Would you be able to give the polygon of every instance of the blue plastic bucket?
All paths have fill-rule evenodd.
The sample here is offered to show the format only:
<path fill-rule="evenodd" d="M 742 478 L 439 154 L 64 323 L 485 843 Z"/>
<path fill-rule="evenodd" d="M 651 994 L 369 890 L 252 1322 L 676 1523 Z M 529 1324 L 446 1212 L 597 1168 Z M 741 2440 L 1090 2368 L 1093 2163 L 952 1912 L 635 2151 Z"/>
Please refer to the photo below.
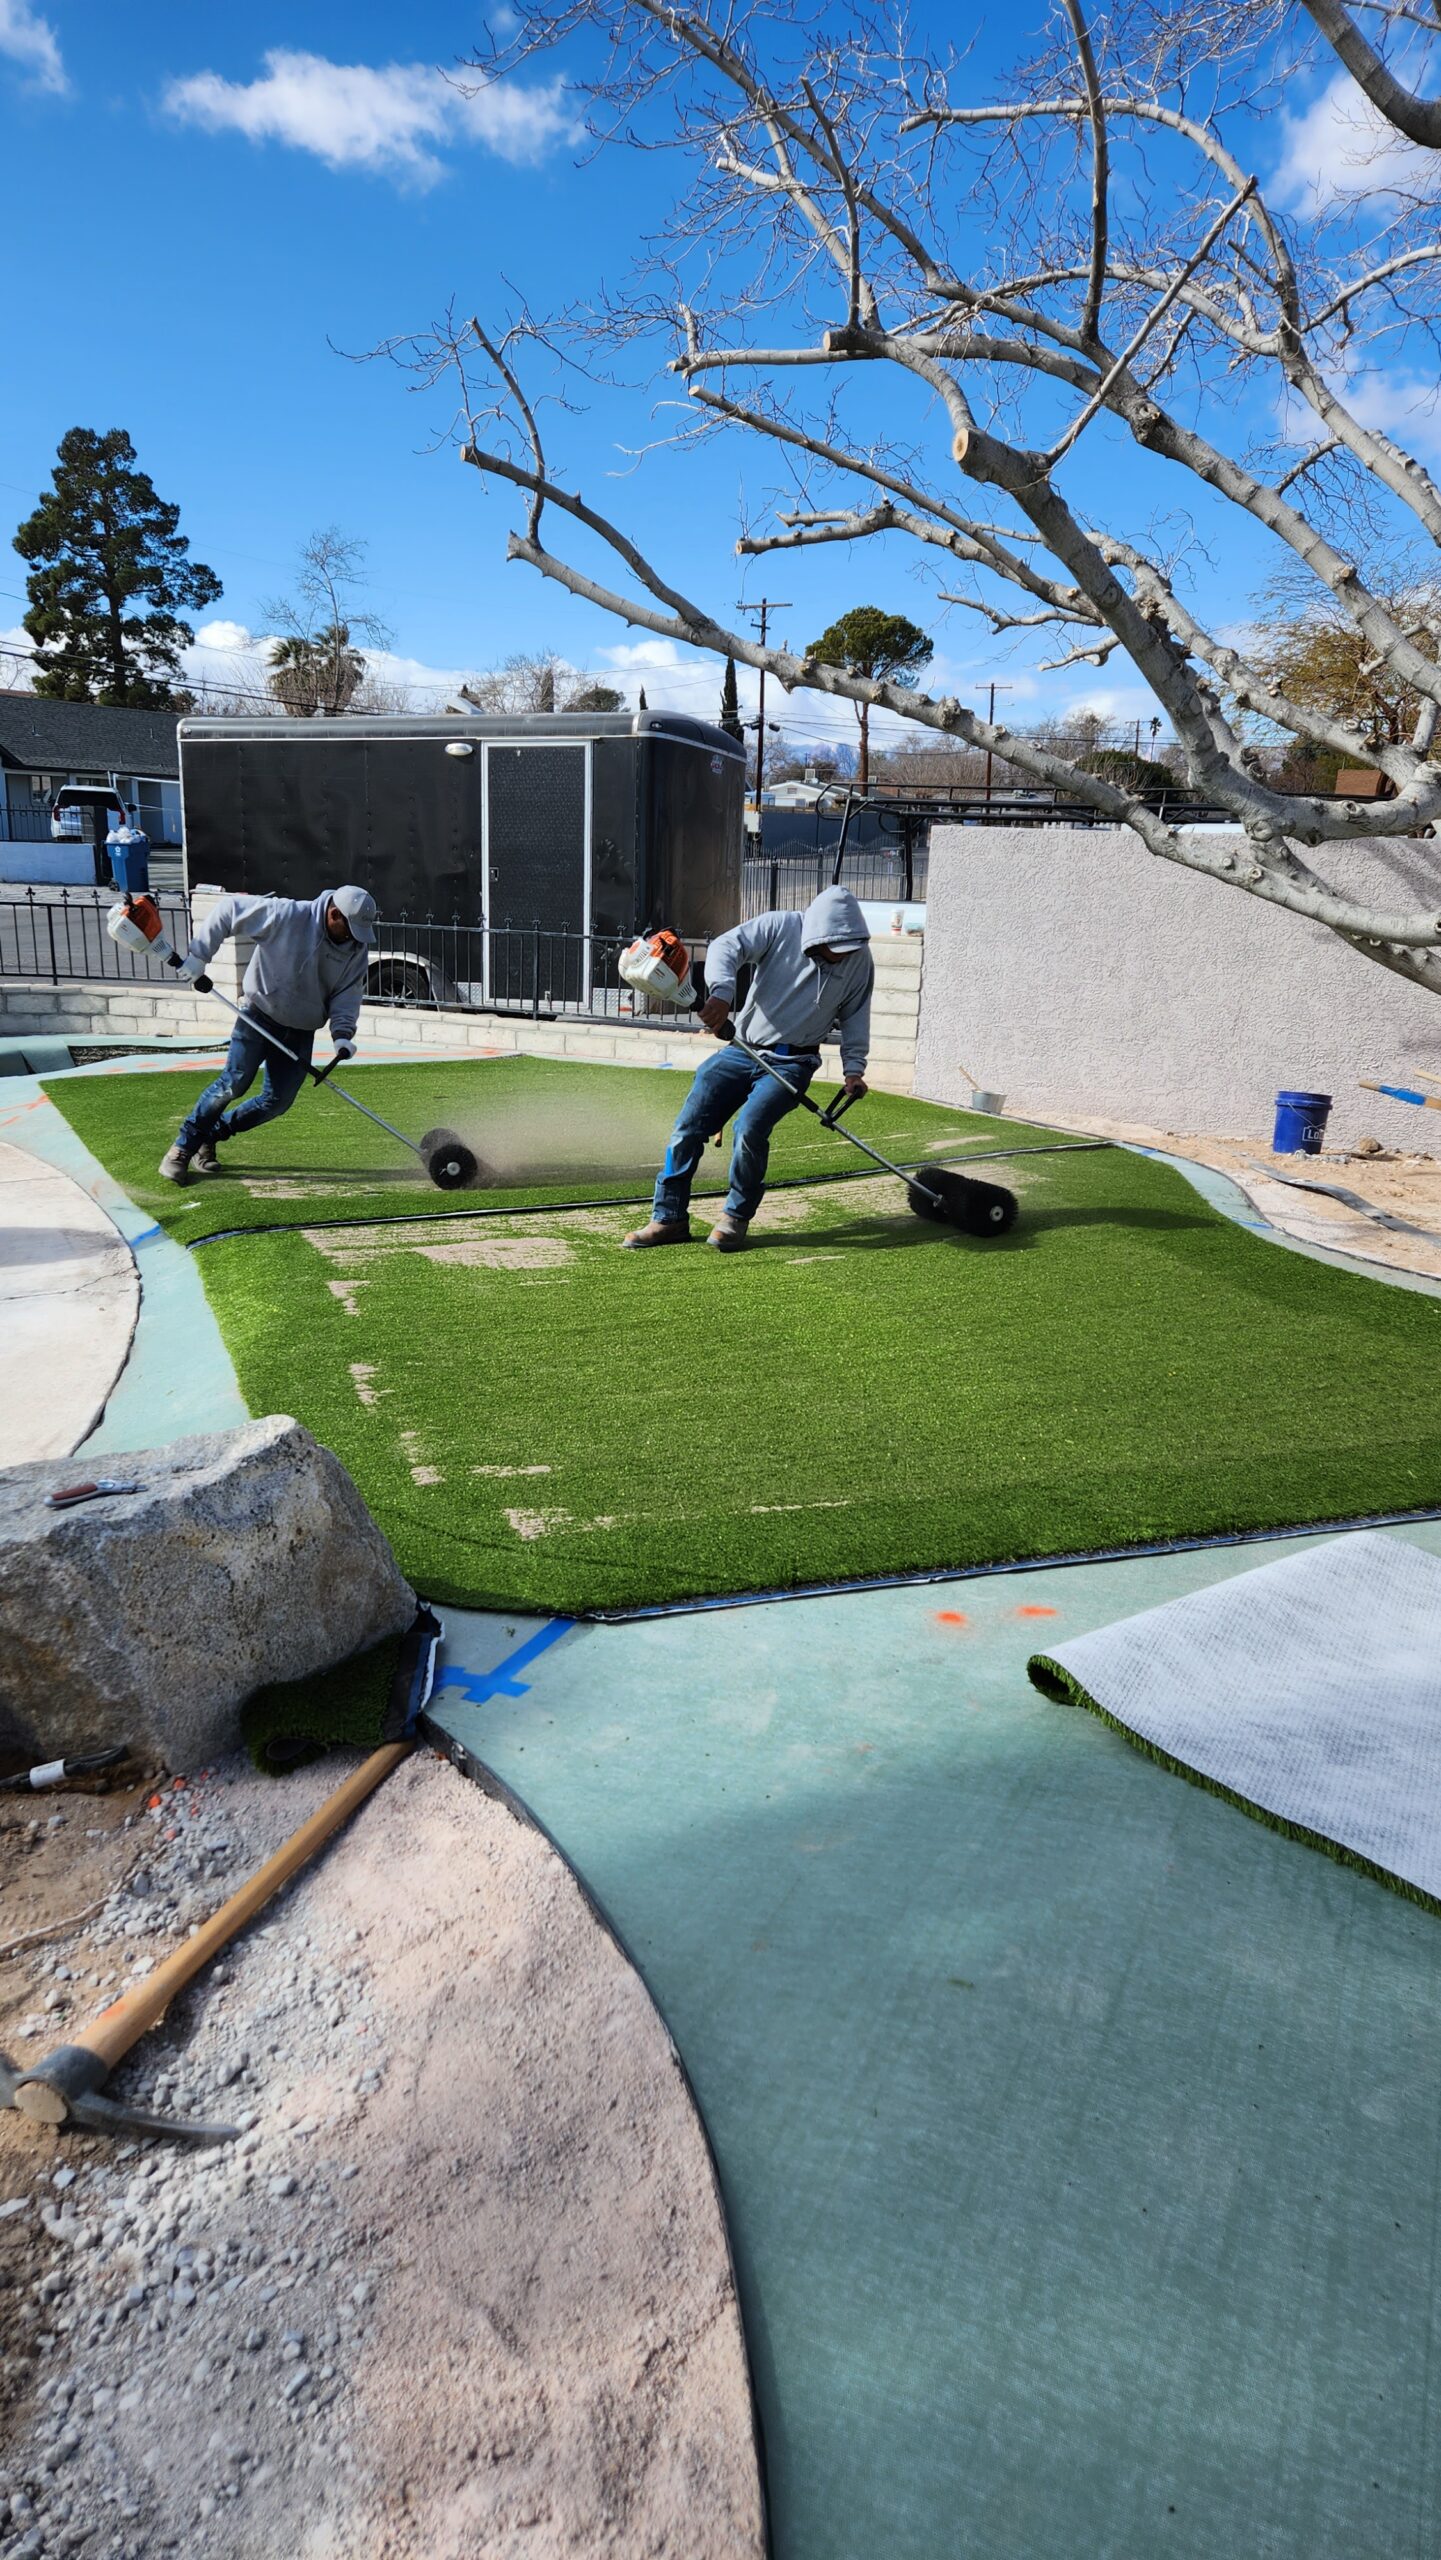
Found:
<path fill-rule="evenodd" d="M 1322 1150 L 1332 1097 L 1324 1093 L 1284 1090 L 1277 1094 L 1272 1149 L 1277 1154 L 1303 1153 L 1318 1155 Z"/>

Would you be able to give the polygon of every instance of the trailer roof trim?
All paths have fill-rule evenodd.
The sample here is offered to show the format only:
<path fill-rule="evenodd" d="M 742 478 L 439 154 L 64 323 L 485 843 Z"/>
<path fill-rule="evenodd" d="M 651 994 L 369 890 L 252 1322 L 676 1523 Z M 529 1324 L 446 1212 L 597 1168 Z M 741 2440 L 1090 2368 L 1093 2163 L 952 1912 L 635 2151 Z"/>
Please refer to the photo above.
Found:
<path fill-rule="evenodd" d="M 181 744 L 224 742 L 336 742 L 377 739 L 448 742 L 463 739 L 491 742 L 584 743 L 603 738 L 657 738 L 705 750 L 745 764 L 745 745 L 717 726 L 685 714 L 648 710 L 640 711 L 517 714 L 345 715 L 297 719 L 279 713 L 227 718 L 194 716 L 180 720 L 178 731 Z"/>

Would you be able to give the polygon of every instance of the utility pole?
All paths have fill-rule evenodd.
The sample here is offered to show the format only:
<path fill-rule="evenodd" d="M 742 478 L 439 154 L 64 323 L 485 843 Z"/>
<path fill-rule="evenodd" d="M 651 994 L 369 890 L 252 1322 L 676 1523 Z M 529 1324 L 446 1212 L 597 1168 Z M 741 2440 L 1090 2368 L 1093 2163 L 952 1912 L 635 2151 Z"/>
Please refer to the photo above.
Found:
<path fill-rule="evenodd" d="M 988 714 L 989 725 L 994 726 L 995 699 L 998 691 L 1014 689 L 1010 683 L 988 680 L 989 701 Z M 992 748 L 988 745 L 986 753 L 984 791 L 984 802 L 989 806 L 992 796 Z"/>
<path fill-rule="evenodd" d="M 766 675 L 763 667 L 759 672 L 759 695 L 754 793 L 757 816 L 759 820 L 764 772 L 765 742 L 765 691 Z M 752 604 L 741 599 L 737 610 L 759 617 L 759 641 L 763 650 L 767 639 L 769 614 L 775 611 L 793 609 L 788 601 L 763 598 Z"/>

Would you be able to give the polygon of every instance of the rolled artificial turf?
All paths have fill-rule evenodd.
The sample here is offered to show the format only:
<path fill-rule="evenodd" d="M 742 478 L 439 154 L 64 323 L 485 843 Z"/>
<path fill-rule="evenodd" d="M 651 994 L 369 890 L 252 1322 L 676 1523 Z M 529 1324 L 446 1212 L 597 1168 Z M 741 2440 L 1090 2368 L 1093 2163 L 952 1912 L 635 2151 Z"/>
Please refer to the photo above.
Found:
<path fill-rule="evenodd" d="M 1004 1240 L 979 1243 L 910 1215 L 902 1188 L 884 1175 L 770 1194 L 746 1252 L 722 1257 L 699 1244 L 636 1255 L 616 1249 L 634 1214 L 605 1201 L 647 1168 L 615 1163 L 635 1139 L 623 1124 L 593 1205 L 570 1214 L 542 1208 L 455 1225 L 455 1201 L 416 1182 L 383 1194 L 419 1223 L 308 1227 L 214 1241 L 196 1258 L 252 1411 L 295 1413 L 349 1466 L 415 1586 L 436 1600 L 569 1613 L 1295 1525 L 1441 1505 L 1441 1445 L 1434 1420 L 1441 1303 L 1285 1251 L 1217 1214 L 1170 1168 L 1121 1150 L 1032 1154 L 996 1169 L 1020 1195 L 1020 1222 Z M 256 1201 L 233 1175 L 166 1198 L 152 1167 L 175 1119 L 176 1077 L 59 1082 L 52 1095 L 111 1171 L 177 1230 L 192 1216 L 209 1232 L 259 1217 L 332 1217 L 336 1195 L 312 1182 L 365 1127 L 302 1107 L 246 1144 L 277 1164 L 283 1140 L 293 1195 Z M 457 1101 L 457 1073 L 515 1113 L 530 1112 L 532 1168 L 551 1120 L 553 1189 L 574 1193 L 575 1168 L 554 1155 L 638 1108 L 662 1137 L 684 1086 L 676 1076 L 509 1060 L 477 1068 L 378 1069 L 364 1088 L 408 1126 Z M 920 1158 L 1027 1133 L 878 1095 L 856 1124 Z M 841 1141 L 794 1117 L 779 1133 L 776 1172 L 841 1169 Z M 349 1157 L 357 1214 L 380 1215 Z"/>

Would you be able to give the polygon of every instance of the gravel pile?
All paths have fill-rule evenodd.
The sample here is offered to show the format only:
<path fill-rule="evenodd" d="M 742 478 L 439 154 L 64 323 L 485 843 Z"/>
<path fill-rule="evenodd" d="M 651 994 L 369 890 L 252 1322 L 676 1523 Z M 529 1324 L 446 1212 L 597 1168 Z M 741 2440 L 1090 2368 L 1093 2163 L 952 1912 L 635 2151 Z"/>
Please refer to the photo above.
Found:
<path fill-rule="evenodd" d="M 110 2089 L 156 2109 L 237 2124 L 239 2140 L 206 2150 L 49 2131 L 0 2115 L 0 2330 L 8 2350 L 0 2424 L 0 2554 L 247 2560 L 272 2551 L 367 2560 L 454 2560 L 473 2553 L 759 2554 L 763 2537 L 743 2345 L 710 2163 L 664 2030 L 637 1980 L 539 1834 L 437 1761 L 418 1756 L 140 2047 Z M 278 1785 L 232 1763 L 182 1787 L 168 1784 L 106 1842 L 118 1878 L 86 1932 L 28 1954 L 30 2013 L 5 2024 L 6 2041 L 33 2057 L 177 1943 L 326 1795 L 349 1764 L 334 1760 Z M 24 1924 L 23 1894 L 6 1894 L 6 1929 Z M 56 1815 L 22 1836 L 43 1844 Z"/>

